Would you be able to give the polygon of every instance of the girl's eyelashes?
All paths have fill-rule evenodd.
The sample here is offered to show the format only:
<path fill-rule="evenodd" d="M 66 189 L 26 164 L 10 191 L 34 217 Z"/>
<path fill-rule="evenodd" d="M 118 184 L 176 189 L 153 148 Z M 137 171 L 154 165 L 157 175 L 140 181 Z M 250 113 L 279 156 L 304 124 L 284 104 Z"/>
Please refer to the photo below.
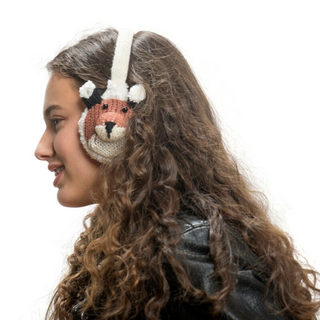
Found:
<path fill-rule="evenodd" d="M 50 120 L 52 121 L 51 122 L 53 129 L 54 129 L 56 130 L 58 125 L 60 124 L 63 119 L 59 118 L 54 118 Z"/>

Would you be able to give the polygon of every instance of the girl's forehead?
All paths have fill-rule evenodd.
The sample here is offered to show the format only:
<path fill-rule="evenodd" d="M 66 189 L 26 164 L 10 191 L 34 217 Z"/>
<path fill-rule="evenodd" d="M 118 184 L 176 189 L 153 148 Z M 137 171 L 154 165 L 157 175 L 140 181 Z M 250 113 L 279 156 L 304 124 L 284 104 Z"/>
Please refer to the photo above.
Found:
<path fill-rule="evenodd" d="M 72 79 L 53 74 L 49 79 L 46 89 L 45 93 L 43 109 L 44 116 L 48 116 L 50 112 L 55 111 L 62 111 L 67 110 L 71 111 L 76 105 L 76 110 L 83 110 L 84 108 L 83 102 L 79 96 L 79 92 L 73 84 Z"/>
<path fill-rule="evenodd" d="M 78 90 L 73 86 L 72 82 L 73 81 L 69 78 L 64 77 L 55 74 L 51 75 L 48 81 L 45 94 L 45 98 L 58 97 L 62 96 L 67 96 L 71 94 L 79 95 Z"/>

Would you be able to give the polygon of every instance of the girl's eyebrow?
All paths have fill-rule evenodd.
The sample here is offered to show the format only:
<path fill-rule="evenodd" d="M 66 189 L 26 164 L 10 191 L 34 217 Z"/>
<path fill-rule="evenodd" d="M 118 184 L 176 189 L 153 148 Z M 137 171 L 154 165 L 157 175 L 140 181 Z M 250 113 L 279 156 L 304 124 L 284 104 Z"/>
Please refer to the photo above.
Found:
<path fill-rule="evenodd" d="M 54 110 L 58 109 L 62 109 L 63 108 L 59 105 L 50 105 L 49 108 L 48 106 L 44 112 L 44 117 L 47 118 L 49 117 L 50 113 Z"/>

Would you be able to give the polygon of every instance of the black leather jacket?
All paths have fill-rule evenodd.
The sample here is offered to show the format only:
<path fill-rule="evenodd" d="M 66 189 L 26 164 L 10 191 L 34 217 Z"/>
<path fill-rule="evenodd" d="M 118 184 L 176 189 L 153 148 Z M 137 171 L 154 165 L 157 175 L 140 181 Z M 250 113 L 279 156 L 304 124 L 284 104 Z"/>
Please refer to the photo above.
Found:
<path fill-rule="evenodd" d="M 294 320 L 281 315 L 274 315 L 267 306 L 264 300 L 264 289 L 266 280 L 249 268 L 256 262 L 256 258 L 246 245 L 238 240 L 233 252 L 238 264 L 237 280 L 236 289 L 230 295 L 224 312 L 219 318 L 215 318 L 209 314 L 206 306 L 198 306 L 185 303 L 180 304 L 171 298 L 161 315 L 161 319 L 166 320 L 195 320 L 218 319 L 227 320 Z M 181 243 L 177 249 L 177 255 L 188 270 L 192 284 L 197 288 L 206 290 L 210 294 L 214 293 L 217 288 L 217 281 L 212 277 L 213 269 L 213 265 L 208 243 L 209 237 L 209 223 L 194 216 L 188 216 L 183 218 L 183 237 Z M 96 317 L 87 313 L 80 315 L 78 311 L 80 303 L 73 308 L 73 320 L 95 320 Z M 175 289 L 174 275 L 169 281 L 171 288 L 172 295 L 174 295 Z M 272 293 L 268 296 L 268 301 L 273 305 Z"/>

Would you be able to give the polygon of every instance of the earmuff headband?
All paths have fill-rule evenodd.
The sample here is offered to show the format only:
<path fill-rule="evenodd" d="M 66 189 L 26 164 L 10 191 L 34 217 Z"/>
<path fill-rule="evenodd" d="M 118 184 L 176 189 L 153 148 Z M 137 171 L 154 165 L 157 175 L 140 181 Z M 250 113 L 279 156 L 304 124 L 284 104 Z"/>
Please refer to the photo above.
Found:
<path fill-rule="evenodd" d="M 114 56 L 113 63 L 111 71 L 111 80 L 116 83 L 125 83 L 127 78 L 129 64 L 131 51 L 132 42 L 134 34 L 131 30 L 121 30 L 118 35 Z"/>

